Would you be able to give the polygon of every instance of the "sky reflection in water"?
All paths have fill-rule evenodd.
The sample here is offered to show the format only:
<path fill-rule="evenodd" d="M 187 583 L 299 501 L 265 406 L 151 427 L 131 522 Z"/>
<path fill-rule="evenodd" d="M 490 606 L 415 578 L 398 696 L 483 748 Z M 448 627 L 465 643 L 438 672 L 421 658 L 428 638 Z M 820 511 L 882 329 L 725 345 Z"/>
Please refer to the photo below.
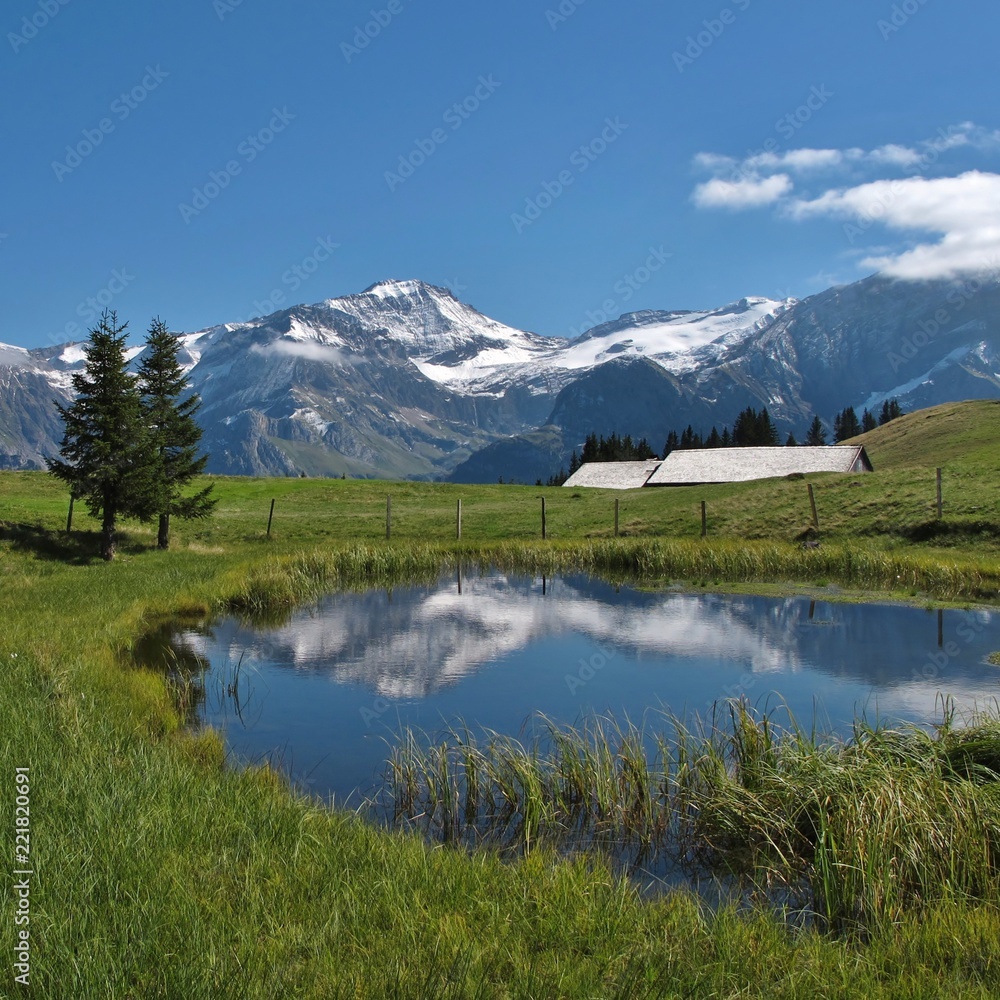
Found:
<path fill-rule="evenodd" d="M 942 693 L 953 697 L 960 707 L 984 706 L 1000 695 L 1000 669 L 985 662 L 989 652 L 1000 648 L 996 613 L 984 611 L 929 611 L 912 607 L 811 602 L 807 599 L 638 591 L 579 576 L 547 580 L 493 575 L 442 579 L 437 586 L 331 596 L 277 628 L 252 628 L 228 618 L 207 629 L 175 632 L 175 646 L 208 662 L 201 719 L 224 730 L 229 747 L 242 759 L 271 758 L 289 769 L 295 781 L 314 792 L 344 803 L 356 790 L 373 791 L 392 736 L 407 725 L 432 733 L 457 720 L 515 735 L 536 711 L 570 724 L 594 712 L 641 721 L 649 709 L 706 715 L 713 703 L 743 695 L 759 707 L 786 703 L 801 724 L 846 732 L 855 716 L 928 722 L 937 717 Z M 229 693 L 239 663 L 238 699 Z"/>

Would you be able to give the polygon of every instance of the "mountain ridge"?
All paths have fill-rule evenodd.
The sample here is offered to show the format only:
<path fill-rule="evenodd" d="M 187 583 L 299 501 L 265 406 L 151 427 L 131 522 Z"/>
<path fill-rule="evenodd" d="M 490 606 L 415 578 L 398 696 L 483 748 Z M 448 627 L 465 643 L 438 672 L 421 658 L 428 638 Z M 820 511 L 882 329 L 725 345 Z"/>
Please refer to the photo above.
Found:
<path fill-rule="evenodd" d="M 461 301 L 448 289 L 413 279 L 376 281 L 363 292 L 295 306 L 255 319 L 179 334 L 182 361 L 203 404 L 199 416 L 213 473 L 341 475 L 387 478 L 528 479 L 548 477 L 589 432 L 645 435 L 656 448 L 669 429 L 729 424 L 745 406 L 767 406 L 779 429 L 801 432 L 813 413 L 829 418 L 845 405 L 878 407 L 882 399 L 897 395 L 908 409 L 956 399 L 1000 397 L 1000 282 L 980 282 L 974 294 L 963 282 L 902 283 L 877 275 L 800 300 L 748 296 L 711 310 L 639 310 L 594 327 L 573 339 L 549 337 L 507 326 Z M 29 349 L 0 345 L 0 467 L 43 467 L 45 454 L 55 454 L 60 433 L 55 403 L 71 399 L 71 374 L 85 363 L 80 343 Z M 129 354 L 134 365 L 143 348 L 132 347 Z"/>

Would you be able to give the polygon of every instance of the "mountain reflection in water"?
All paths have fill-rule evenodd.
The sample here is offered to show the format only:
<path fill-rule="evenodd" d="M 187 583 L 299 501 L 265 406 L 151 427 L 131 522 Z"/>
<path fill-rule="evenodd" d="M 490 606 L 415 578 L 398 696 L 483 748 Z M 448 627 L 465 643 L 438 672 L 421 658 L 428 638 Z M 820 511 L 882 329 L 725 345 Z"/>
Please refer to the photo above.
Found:
<path fill-rule="evenodd" d="M 546 580 L 491 574 L 390 591 L 332 595 L 275 628 L 255 628 L 227 618 L 203 629 L 178 628 L 172 638 L 181 658 L 202 658 L 207 664 L 201 720 L 224 729 L 229 746 L 238 756 L 253 760 L 275 755 L 307 789 L 343 801 L 358 789 L 369 793 L 377 782 L 393 734 L 409 725 L 431 733 L 454 721 L 514 734 L 537 711 L 569 724 L 596 712 L 641 721 L 649 708 L 704 716 L 715 702 L 743 696 L 760 706 L 786 703 L 800 723 L 846 732 L 857 714 L 894 720 L 933 721 L 943 693 L 963 706 L 983 705 L 1000 693 L 1000 669 L 985 663 L 988 653 L 1000 647 L 995 613 L 983 610 L 931 612 L 912 607 L 811 602 L 807 599 L 641 591 L 579 576 Z"/>

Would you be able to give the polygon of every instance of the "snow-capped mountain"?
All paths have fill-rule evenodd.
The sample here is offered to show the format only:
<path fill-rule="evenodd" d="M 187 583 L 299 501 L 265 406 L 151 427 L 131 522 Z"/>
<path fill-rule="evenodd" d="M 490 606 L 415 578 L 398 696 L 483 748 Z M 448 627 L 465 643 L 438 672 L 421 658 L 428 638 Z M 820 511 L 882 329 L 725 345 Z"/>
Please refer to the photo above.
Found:
<path fill-rule="evenodd" d="M 766 406 L 782 432 L 793 430 L 801 441 L 813 413 L 828 423 L 846 405 L 874 409 L 893 397 L 908 411 L 949 401 L 1000 396 L 1000 281 L 994 276 L 963 281 L 902 282 L 875 275 L 850 285 L 833 288 L 765 316 L 748 335 L 730 334 L 664 363 L 664 359 L 614 359 L 588 369 L 560 391 L 543 431 L 497 441 L 458 468 L 452 479 L 488 482 L 513 475 L 532 482 L 565 460 L 590 432 L 644 435 L 656 449 L 661 447 L 668 429 L 683 430 L 689 423 L 702 432 L 729 424 L 745 406 Z"/>
<path fill-rule="evenodd" d="M 495 481 L 498 476 L 526 481 L 549 476 L 590 431 L 646 436 L 658 448 L 669 429 L 729 424 L 746 405 L 766 405 L 780 427 L 802 433 L 814 412 L 828 420 L 847 404 L 874 407 L 895 395 L 907 409 L 955 399 L 1000 395 L 1000 282 L 907 284 L 877 276 L 800 301 L 747 298 L 711 311 L 633 312 L 567 341 L 514 329 L 483 315 L 445 290 L 419 281 L 383 281 L 358 294 L 286 309 L 250 322 L 217 326 L 181 335 L 181 359 L 203 401 L 199 416 L 212 471 L 238 474 L 338 475 Z M 72 398 L 71 376 L 85 364 L 83 345 L 69 344 L 28 350 L 0 345 L 0 467 L 44 467 L 44 456 L 56 453 L 61 432 L 55 404 Z M 136 365 L 141 346 L 129 352 Z"/>

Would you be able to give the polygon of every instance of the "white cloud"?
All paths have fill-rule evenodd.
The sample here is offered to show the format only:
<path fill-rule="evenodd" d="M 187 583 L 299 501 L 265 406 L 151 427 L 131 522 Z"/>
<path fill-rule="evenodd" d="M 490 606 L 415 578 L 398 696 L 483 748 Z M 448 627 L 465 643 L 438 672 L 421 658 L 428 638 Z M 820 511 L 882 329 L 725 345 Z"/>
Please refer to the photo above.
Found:
<path fill-rule="evenodd" d="M 770 153 L 761 153 L 747 159 L 743 164 L 744 169 L 757 170 L 783 170 L 804 171 L 829 168 L 839 166 L 843 161 L 844 155 L 843 151 L 832 149 L 819 149 L 801 148 L 780 154 Z"/>
<path fill-rule="evenodd" d="M 895 144 L 887 144 L 874 150 L 866 157 L 874 163 L 879 164 L 886 164 L 905 168 L 919 165 L 923 159 L 923 155 L 915 149 Z"/>
<path fill-rule="evenodd" d="M 765 196 L 781 189 L 776 185 L 765 185 L 764 180 L 777 175 L 793 174 L 799 176 L 818 171 L 851 171 L 856 177 L 859 171 L 884 173 L 889 170 L 926 174 L 939 163 L 942 154 L 959 147 L 966 147 L 981 152 L 996 152 L 1000 147 L 1000 131 L 989 131 L 969 121 L 939 129 L 937 135 L 912 145 L 890 143 L 868 150 L 857 147 L 839 149 L 806 147 L 781 151 L 773 146 L 768 151 L 751 153 L 741 160 L 717 153 L 702 152 L 693 157 L 696 169 L 711 174 L 713 179 L 724 184 L 703 183 L 695 190 L 695 203 L 702 207 L 750 208 L 776 200 Z M 787 186 L 783 180 L 781 186 L 787 194 Z"/>
<path fill-rule="evenodd" d="M 313 341 L 303 341 L 279 339 L 267 345 L 255 345 L 250 349 L 254 352 L 267 356 L 283 356 L 323 362 L 338 365 L 350 364 L 348 357 L 338 348 Z"/>
<path fill-rule="evenodd" d="M 701 169 L 717 173 L 737 166 L 738 161 L 731 157 L 723 155 L 711 153 L 697 153 L 694 158 L 695 165 Z"/>
<path fill-rule="evenodd" d="M 955 177 L 930 179 L 922 177 L 876 181 L 849 188 L 828 191 L 816 199 L 794 201 L 789 207 L 789 216 L 798 220 L 827 216 L 845 219 L 863 232 L 876 222 L 895 230 L 941 234 L 937 242 L 921 242 L 904 251 L 864 257 L 861 264 L 907 281 L 950 278 L 996 270 L 1000 261 L 1000 175 L 971 171 Z"/>
<path fill-rule="evenodd" d="M 694 203 L 700 208 L 727 208 L 735 210 L 759 207 L 775 203 L 792 190 L 792 180 L 785 174 L 777 174 L 767 178 L 751 177 L 741 178 L 733 181 L 716 178 L 697 186 L 692 196 Z"/>

